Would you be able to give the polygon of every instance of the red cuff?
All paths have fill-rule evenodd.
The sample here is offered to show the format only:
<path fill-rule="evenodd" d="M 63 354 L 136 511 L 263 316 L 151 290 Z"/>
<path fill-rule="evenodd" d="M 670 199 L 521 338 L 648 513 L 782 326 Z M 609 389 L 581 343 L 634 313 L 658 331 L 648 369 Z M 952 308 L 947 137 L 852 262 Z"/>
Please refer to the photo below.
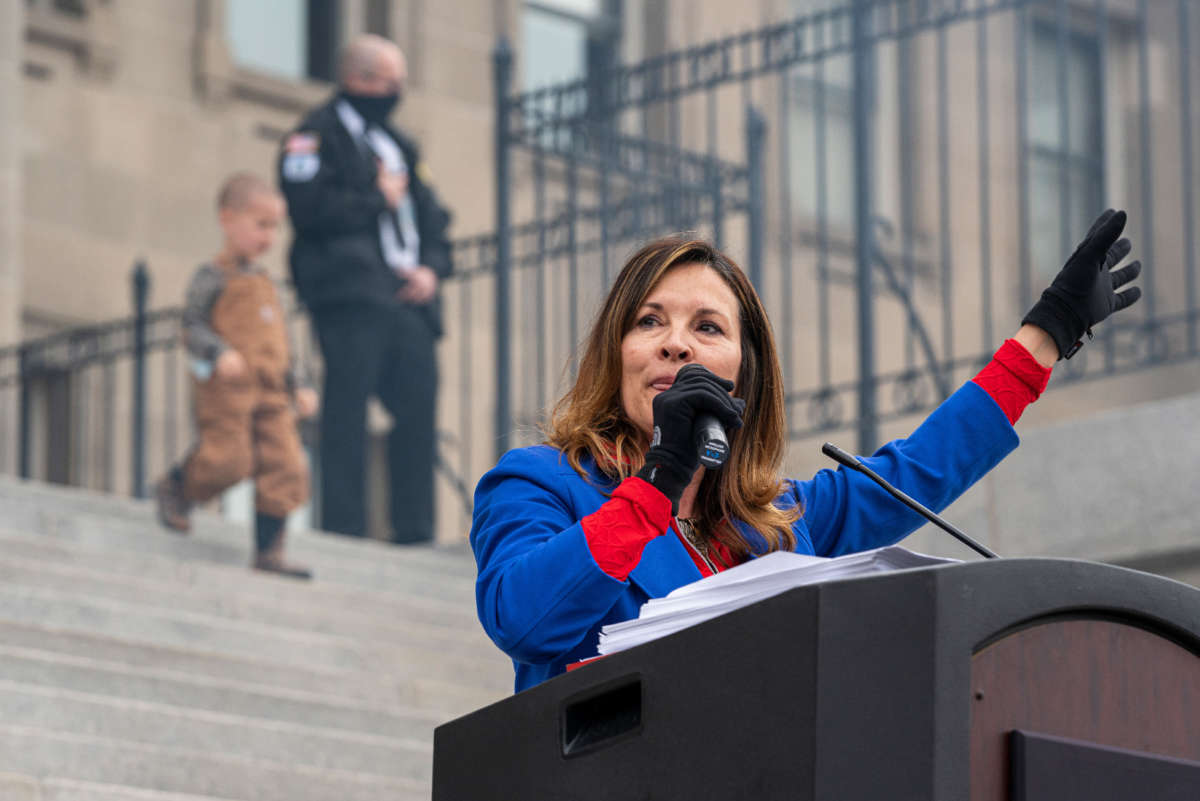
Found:
<path fill-rule="evenodd" d="M 613 492 L 612 497 L 594 512 L 581 520 L 581 525 L 594 560 L 605 573 L 623 582 L 639 562 L 644 548 L 649 541 L 665 532 L 671 522 L 671 502 L 665 495 L 644 480 L 635 476 L 625 479 Z"/>
<path fill-rule="evenodd" d="M 1051 368 L 1043 367 L 1023 346 L 1013 339 L 1007 339 L 995 354 L 991 362 L 972 380 L 986 391 L 1000 407 L 1011 423 L 1015 424 L 1026 407 L 1037 399 L 1044 390 L 1052 372 Z"/>

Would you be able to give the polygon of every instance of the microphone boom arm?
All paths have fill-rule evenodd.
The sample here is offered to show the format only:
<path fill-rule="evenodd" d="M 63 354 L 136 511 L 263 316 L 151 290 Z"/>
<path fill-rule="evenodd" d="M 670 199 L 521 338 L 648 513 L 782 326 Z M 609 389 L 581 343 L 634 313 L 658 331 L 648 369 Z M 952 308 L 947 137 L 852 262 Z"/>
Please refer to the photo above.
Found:
<path fill-rule="evenodd" d="M 821 449 L 824 454 L 846 467 L 866 475 L 896 499 L 944 530 L 975 551 L 989 559 L 999 558 L 997 554 L 979 543 L 926 507 L 893 486 L 852 455 L 830 443 L 826 442 Z"/>

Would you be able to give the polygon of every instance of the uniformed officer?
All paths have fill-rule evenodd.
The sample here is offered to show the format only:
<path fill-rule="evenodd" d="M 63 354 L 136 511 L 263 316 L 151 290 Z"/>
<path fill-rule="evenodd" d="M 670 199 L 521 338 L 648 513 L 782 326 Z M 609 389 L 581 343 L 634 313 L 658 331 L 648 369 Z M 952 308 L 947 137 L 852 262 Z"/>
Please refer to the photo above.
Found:
<path fill-rule="evenodd" d="M 442 330 L 438 285 L 451 271 L 451 250 L 446 231 L 451 217 L 433 192 L 415 144 L 387 121 L 402 99 L 407 77 L 405 56 L 393 42 L 366 34 L 350 41 L 340 58 L 338 91 L 329 101 L 312 111 L 282 143 L 278 173 L 295 233 L 289 260 L 297 293 L 312 314 L 325 365 L 320 452 L 320 524 L 325 530 L 359 536 L 366 535 L 365 482 L 366 404 L 371 393 L 377 396 L 395 421 L 388 442 L 392 541 L 417 542 L 431 539 L 433 531 L 434 412 L 437 378 L 434 345 Z"/>

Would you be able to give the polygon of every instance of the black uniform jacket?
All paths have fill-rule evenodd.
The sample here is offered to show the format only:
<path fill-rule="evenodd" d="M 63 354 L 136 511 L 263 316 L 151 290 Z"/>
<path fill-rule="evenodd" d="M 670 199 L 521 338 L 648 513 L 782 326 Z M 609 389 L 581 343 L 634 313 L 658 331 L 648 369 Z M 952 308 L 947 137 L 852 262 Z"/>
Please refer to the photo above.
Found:
<path fill-rule="evenodd" d="M 311 310 L 318 312 L 324 307 L 352 304 L 392 304 L 403 281 L 385 262 L 380 241 L 379 216 L 387 208 L 385 198 L 376 185 L 377 167 L 373 154 L 358 145 L 342 123 L 335 108 L 336 97 L 311 112 L 283 142 L 278 163 L 279 178 L 295 233 L 290 253 L 291 274 L 301 301 Z M 451 246 L 446 234 L 451 217 L 421 174 L 425 172 L 415 144 L 389 125 L 385 129 L 399 145 L 409 169 L 409 189 L 415 205 L 420 244 L 420 263 L 432 269 L 443 280 L 452 271 Z M 437 335 L 442 333 L 440 297 L 419 307 Z"/>

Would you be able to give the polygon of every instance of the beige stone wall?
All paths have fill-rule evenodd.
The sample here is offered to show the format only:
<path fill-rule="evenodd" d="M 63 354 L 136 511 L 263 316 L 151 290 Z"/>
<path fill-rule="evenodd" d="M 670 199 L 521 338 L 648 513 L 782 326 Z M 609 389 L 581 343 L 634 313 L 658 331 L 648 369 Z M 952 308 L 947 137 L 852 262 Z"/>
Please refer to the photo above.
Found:
<path fill-rule="evenodd" d="M 75 52 L 89 41 L 86 30 L 71 42 L 27 32 L 23 58 L 35 71 L 24 78 L 24 262 L 29 265 L 23 298 L 27 316 L 59 324 L 108 319 L 129 312 L 128 272 L 136 257 L 145 257 L 154 275 L 153 305 L 177 304 L 192 268 L 220 245 L 213 213 L 213 196 L 222 176 L 241 168 L 272 176 L 278 136 L 296 122 L 301 110 L 322 100 L 330 88 L 316 83 L 283 81 L 245 71 L 230 63 L 223 37 L 222 1 L 204 0 L 200 3 L 123 1 L 91 4 L 90 15 L 103 17 L 112 39 L 112 63 L 102 69 Z M 493 26 L 490 2 L 397 3 L 391 16 L 400 41 L 412 40 L 414 86 L 396 120 L 420 139 L 439 187 L 456 212 L 454 234 L 486 229 L 491 215 L 491 119 L 490 54 Z M 44 10 L 34 14 L 48 31 L 72 33 L 70 22 Z M 267 259 L 271 269 L 283 274 L 287 235 Z M 90 280 L 85 285 L 76 279 L 85 268 Z"/>

